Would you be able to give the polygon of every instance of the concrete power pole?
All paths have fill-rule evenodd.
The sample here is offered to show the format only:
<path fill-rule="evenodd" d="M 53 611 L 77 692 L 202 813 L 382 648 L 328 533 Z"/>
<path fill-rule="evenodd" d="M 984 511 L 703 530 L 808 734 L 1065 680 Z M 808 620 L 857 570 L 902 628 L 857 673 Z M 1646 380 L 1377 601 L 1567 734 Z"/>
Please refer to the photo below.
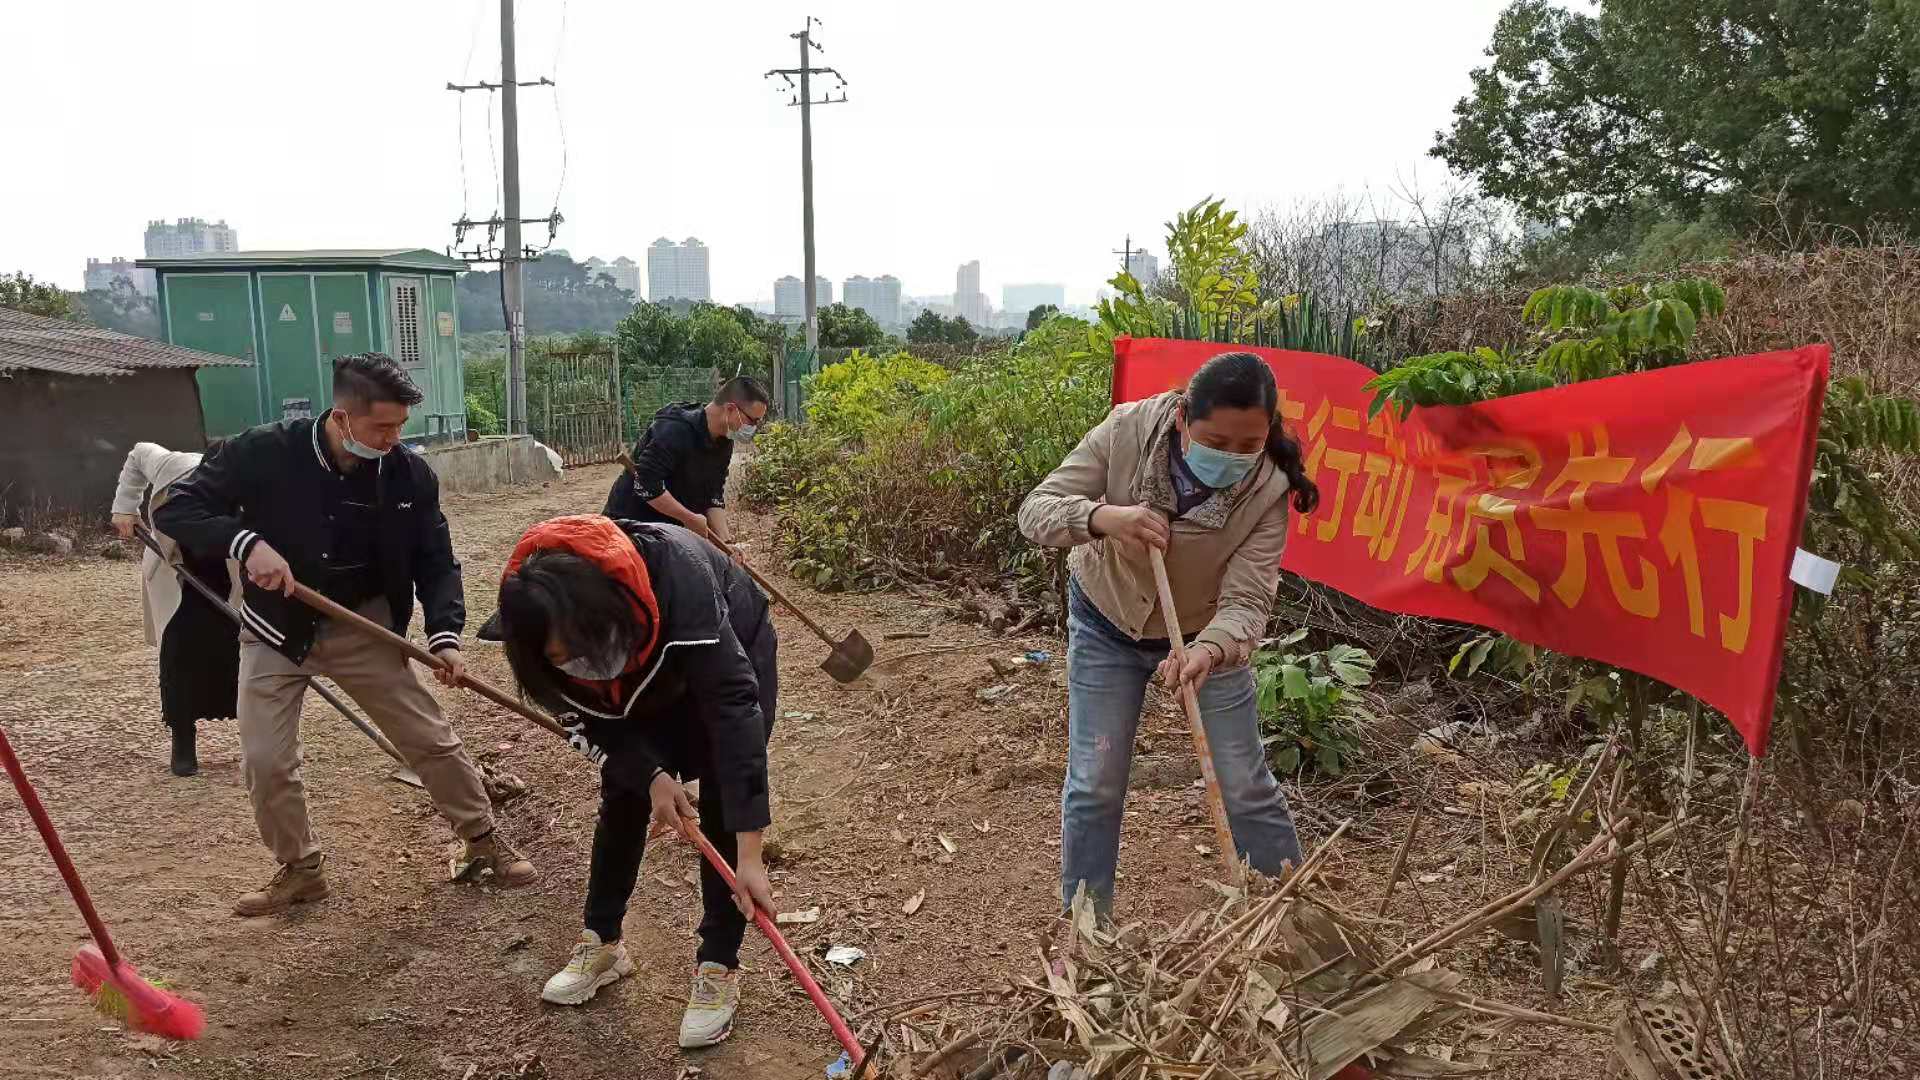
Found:
<path fill-rule="evenodd" d="M 824 52 L 824 48 L 811 38 L 812 29 L 822 23 L 809 15 L 802 31 L 789 35 L 799 43 L 799 66 L 794 69 L 773 69 L 763 77 L 780 76 L 794 93 L 788 104 L 801 110 L 801 135 L 804 267 L 804 333 L 809 354 L 817 353 L 818 339 L 815 243 L 814 238 L 813 178 L 810 110 L 812 106 L 847 102 L 844 89 L 848 81 L 832 67 L 811 67 L 809 50 Z M 840 97 L 834 98 L 831 91 L 817 102 L 811 96 L 811 78 L 815 75 L 830 75 L 837 81 Z M 775 358 L 775 394 L 781 393 L 784 385 L 781 379 L 782 358 Z"/>
<path fill-rule="evenodd" d="M 485 221 L 474 221 L 465 214 L 454 223 L 455 243 L 449 253 L 472 263 L 498 263 L 501 270 L 503 318 L 508 333 L 508 367 L 504 417 L 508 434 L 528 434 L 525 368 L 525 330 L 523 265 L 527 251 L 522 238 L 522 225 L 541 222 L 547 226 L 549 244 L 563 219 L 557 209 L 544 218 L 522 218 L 518 142 L 517 90 L 523 86 L 555 86 L 553 80 L 545 76 L 526 82 L 518 82 L 514 38 L 514 0 L 501 0 L 501 82 L 493 85 L 484 81 L 467 85 L 447 83 L 447 90 L 463 93 L 471 91 L 500 92 L 503 139 L 501 184 L 504 209 Z M 468 232 L 484 226 L 488 232 L 487 244 L 461 249 Z"/>
<path fill-rule="evenodd" d="M 517 435 L 528 433 L 528 419 L 525 379 L 525 328 L 522 266 L 524 250 L 521 238 L 517 93 L 513 0 L 501 0 L 501 101 L 503 136 L 504 241 L 501 259 L 503 303 L 508 339 L 508 433 Z"/>

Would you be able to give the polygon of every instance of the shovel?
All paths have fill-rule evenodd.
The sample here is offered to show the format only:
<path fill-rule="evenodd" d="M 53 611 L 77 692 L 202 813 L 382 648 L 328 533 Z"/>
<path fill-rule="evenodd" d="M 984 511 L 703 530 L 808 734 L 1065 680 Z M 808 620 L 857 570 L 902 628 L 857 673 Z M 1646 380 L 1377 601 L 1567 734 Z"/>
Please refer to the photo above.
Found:
<path fill-rule="evenodd" d="M 844 639 L 837 640 L 770 582 L 734 548 L 715 537 L 711 540 L 744 568 L 759 586 L 777 602 L 792 612 L 830 648 L 830 654 L 820 667 L 836 682 L 847 684 L 857 681 L 873 663 L 875 654 L 871 645 L 857 629 L 852 629 Z M 632 456 L 622 450 L 617 459 L 622 466 L 630 471 L 634 464 Z"/>
<path fill-rule="evenodd" d="M 787 608 L 830 648 L 830 653 L 820 666 L 836 682 L 848 684 L 857 681 L 872 664 L 875 656 L 873 648 L 858 629 L 852 629 L 845 638 L 837 641 L 825 630 L 742 557 L 737 550 L 715 539 L 715 543 L 732 556 L 773 599 Z"/>
<path fill-rule="evenodd" d="M 310 676 L 307 681 L 312 688 L 399 765 L 389 778 L 423 790 L 425 785 L 414 771 L 408 766 L 399 751 L 380 732 L 359 716 L 328 688 Z M 243 625 L 239 616 L 227 601 L 199 579 L 168 559 L 145 526 L 135 525 L 135 532 L 140 541 L 174 571 L 177 578 L 192 588 L 237 625 Z"/>

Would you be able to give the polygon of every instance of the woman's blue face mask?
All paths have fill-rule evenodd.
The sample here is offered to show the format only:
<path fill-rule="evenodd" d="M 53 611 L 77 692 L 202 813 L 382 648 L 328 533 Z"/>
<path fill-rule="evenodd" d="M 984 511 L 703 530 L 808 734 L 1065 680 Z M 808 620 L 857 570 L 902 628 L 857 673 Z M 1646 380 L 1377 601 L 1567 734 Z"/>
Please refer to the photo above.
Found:
<path fill-rule="evenodd" d="M 1189 435 L 1184 457 L 1188 468 L 1200 482 L 1210 488 L 1218 489 L 1231 487 L 1245 477 L 1258 463 L 1260 452 L 1246 453 L 1230 453 L 1205 445 Z"/>

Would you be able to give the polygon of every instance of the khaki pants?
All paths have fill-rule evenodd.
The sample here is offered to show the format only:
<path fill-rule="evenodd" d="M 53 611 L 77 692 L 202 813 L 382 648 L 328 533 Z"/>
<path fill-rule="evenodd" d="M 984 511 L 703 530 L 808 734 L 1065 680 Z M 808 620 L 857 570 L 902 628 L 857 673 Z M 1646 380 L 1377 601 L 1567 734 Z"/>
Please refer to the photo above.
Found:
<path fill-rule="evenodd" d="M 351 628 L 323 620 L 314 647 L 302 666 L 248 634 L 242 635 L 239 677 L 238 730 L 243 752 L 243 773 L 261 837 L 281 864 L 298 862 L 318 852 L 305 799 L 299 726 L 308 676 L 326 676 L 338 684 L 395 746 L 424 783 L 436 807 L 463 840 L 483 836 L 494 827 L 491 808 L 481 776 L 434 699 L 397 650 Z M 384 626 L 389 622 L 389 607 L 382 598 L 362 606 L 360 613 Z"/>

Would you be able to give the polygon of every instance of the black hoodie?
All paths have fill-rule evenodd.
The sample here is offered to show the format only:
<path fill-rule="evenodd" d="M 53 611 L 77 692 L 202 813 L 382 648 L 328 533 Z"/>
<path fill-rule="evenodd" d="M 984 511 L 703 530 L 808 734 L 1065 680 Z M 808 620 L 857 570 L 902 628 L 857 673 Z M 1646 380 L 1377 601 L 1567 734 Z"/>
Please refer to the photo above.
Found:
<path fill-rule="evenodd" d="M 696 515 L 724 505 L 724 492 L 733 449 L 731 438 L 714 439 L 708 430 L 704 403 L 675 403 L 660 409 L 633 449 L 634 466 L 615 479 L 602 513 L 611 519 L 683 524 L 651 507 L 650 501 L 667 492 Z"/>

